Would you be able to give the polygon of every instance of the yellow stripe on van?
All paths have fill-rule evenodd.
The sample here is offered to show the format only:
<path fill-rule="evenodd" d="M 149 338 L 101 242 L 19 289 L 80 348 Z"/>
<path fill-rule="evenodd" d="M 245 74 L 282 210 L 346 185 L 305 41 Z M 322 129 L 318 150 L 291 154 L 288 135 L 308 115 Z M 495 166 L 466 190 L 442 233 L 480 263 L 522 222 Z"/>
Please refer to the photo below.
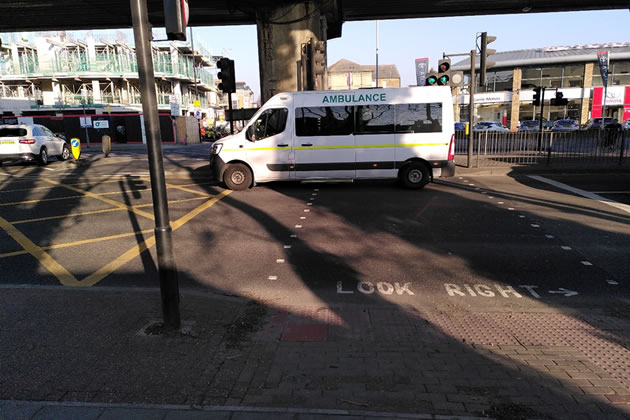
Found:
<path fill-rule="evenodd" d="M 379 148 L 408 147 L 433 146 L 449 146 L 448 142 L 443 143 L 432 143 L 410 144 L 388 144 L 366 145 L 348 145 L 332 146 L 334 145 L 326 146 L 303 146 L 295 147 L 294 150 L 315 150 L 338 149 L 356 149 Z M 224 151 L 234 152 L 235 151 L 276 151 L 291 150 L 291 147 L 269 147 L 267 148 L 248 148 L 226 149 Z"/>

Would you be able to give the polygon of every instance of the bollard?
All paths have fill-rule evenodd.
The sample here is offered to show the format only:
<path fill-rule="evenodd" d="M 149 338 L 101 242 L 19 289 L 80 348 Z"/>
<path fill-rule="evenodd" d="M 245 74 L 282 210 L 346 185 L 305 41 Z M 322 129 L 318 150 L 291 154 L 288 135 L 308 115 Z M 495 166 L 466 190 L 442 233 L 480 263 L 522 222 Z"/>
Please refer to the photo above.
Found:
<path fill-rule="evenodd" d="M 103 135 L 105 136 L 102 136 L 102 150 L 106 158 L 108 156 L 111 151 L 111 137 L 107 135 Z"/>

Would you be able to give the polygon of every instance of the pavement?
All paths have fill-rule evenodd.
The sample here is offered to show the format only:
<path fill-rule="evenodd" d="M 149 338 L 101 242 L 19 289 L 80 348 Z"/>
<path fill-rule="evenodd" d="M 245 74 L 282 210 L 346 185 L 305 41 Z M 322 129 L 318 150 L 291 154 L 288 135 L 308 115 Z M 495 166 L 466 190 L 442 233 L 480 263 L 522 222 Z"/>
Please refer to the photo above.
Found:
<path fill-rule="evenodd" d="M 18 285 L 0 286 L 0 419 L 302 419 L 566 419 L 630 419 L 630 311 L 626 308 L 584 308 L 579 311 L 551 309 L 475 308 L 453 305 L 448 311 L 388 303 L 298 306 L 280 305 L 272 299 L 253 301 L 211 290 L 181 290 L 182 328 L 178 331 L 163 330 L 159 288 L 109 287 L 80 288 Z M 499 168 L 507 174 L 515 168 Z M 489 291 L 476 289 L 481 296 Z"/>

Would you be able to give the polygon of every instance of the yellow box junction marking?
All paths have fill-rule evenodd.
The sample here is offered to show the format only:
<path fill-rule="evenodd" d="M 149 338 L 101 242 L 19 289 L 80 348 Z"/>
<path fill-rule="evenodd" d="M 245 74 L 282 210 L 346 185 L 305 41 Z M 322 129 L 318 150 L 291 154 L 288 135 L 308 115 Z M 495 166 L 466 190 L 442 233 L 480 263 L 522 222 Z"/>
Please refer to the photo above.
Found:
<path fill-rule="evenodd" d="M 115 239 L 148 233 L 153 230 L 146 230 L 72 242 L 44 247 L 39 247 L 12 225 L 14 224 L 69 217 L 68 215 L 18 221 L 11 223 L 0 217 L 0 226 L 17 242 L 22 246 L 25 250 L 0 254 L 0 258 L 26 254 L 31 254 L 65 286 L 89 287 L 96 284 L 113 272 L 140 254 L 155 245 L 155 235 L 149 238 L 133 247 L 114 260 L 99 269 L 81 281 L 77 280 L 74 276 L 52 258 L 46 251 L 47 250 L 76 246 L 107 240 Z M 98 194 L 83 190 L 51 179 L 43 178 L 44 181 L 82 194 L 73 198 L 85 196 L 96 199 L 115 206 L 114 208 L 73 214 L 74 216 L 124 210 L 149 218 L 153 221 L 153 215 L 138 209 L 140 207 L 149 207 L 154 203 L 131 206 L 105 198 Z M 169 204 L 209 198 L 211 198 L 171 224 L 171 228 L 175 231 L 200 213 L 231 193 L 230 189 L 226 190 L 216 196 L 185 188 L 196 184 L 183 185 L 185 186 L 170 185 L 169 188 L 175 188 L 201 195 L 201 197 L 170 201 Z M 22 204 L 63 199 L 68 197 L 51 199 L 32 200 L 15 203 L 6 203 L 1 205 Z M 101 194 L 119 194 L 119 192 Z"/>

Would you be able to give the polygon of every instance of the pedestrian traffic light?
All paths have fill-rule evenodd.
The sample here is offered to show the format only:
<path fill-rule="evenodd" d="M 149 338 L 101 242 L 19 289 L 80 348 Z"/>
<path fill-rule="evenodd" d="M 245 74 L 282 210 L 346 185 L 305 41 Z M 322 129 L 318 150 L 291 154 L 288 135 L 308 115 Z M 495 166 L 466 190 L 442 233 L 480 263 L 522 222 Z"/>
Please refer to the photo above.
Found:
<path fill-rule="evenodd" d="M 217 66 L 221 71 L 216 75 L 221 81 L 217 87 L 225 93 L 232 93 L 236 92 L 236 87 L 234 65 L 234 61 L 226 57 L 223 57 L 218 61 Z"/>
<path fill-rule="evenodd" d="M 555 98 L 552 98 L 550 102 L 552 106 L 563 106 L 568 104 L 568 99 L 564 99 L 563 97 L 563 93 L 559 91 L 556 91 Z"/>
<path fill-rule="evenodd" d="M 438 61 L 438 75 L 437 84 L 439 85 L 446 86 L 450 85 L 450 79 L 451 71 L 450 73 L 451 64 L 450 59 L 443 59 Z"/>
<path fill-rule="evenodd" d="M 432 71 L 427 74 L 425 86 L 434 86 L 438 84 L 438 75 L 436 72 Z"/>
<path fill-rule="evenodd" d="M 540 101 L 541 96 L 540 98 L 541 89 L 540 87 L 536 87 L 535 89 L 534 87 L 533 105 L 535 106 L 539 106 L 541 102 Z"/>
<path fill-rule="evenodd" d="M 312 51 L 312 70 L 313 74 L 318 75 L 324 75 L 326 68 L 326 45 L 325 41 L 314 41 L 311 43 Z"/>
<path fill-rule="evenodd" d="M 169 40 L 186 41 L 186 29 L 188 21 L 189 13 L 188 0 L 163 0 L 164 16 L 167 38 Z"/>
<path fill-rule="evenodd" d="M 493 67 L 497 63 L 493 62 L 487 61 L 487 57 L 496 53 L 496 50 L 487 48 L 487 45 L 497 39 L 495 36 L 488 36 L 486 32 L 481 33 L 480 59 L 480 85 L 485 87 L 487 78 L 486 76 L 487 68 Z"/>

